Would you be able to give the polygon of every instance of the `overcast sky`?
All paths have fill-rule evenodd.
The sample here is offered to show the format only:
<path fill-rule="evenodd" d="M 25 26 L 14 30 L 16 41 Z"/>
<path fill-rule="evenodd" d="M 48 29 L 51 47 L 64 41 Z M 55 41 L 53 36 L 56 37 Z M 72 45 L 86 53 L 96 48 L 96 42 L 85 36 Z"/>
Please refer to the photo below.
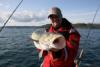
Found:
<path fill-rule="evenodd" d="M 70 22 L 75 23 L 91 23 L 93 19 L 93 17 L 95 13 L 97 8 L 100 7 L 100 0 L 23 0 L 23 2 L 14 14 L 10 20 L 7 24 L 7 26 L 29 26 L 42 25 L 50 23 L 48 17 L 47 19 L 48 13 L 48 11 L 50 8 L 55 6 L 60 8 L 62 10 L 63 16 L 63 17 L 67 18 Z M 16 7 L 21 0 L 0 0 L 0 26 L 2 26 L 6 20 L 7 20 L 9 16 Z M 98 12 L 98 13 L 95 19 L 95 22 L 93 23 L 100 23 L 100 8 Z"/>

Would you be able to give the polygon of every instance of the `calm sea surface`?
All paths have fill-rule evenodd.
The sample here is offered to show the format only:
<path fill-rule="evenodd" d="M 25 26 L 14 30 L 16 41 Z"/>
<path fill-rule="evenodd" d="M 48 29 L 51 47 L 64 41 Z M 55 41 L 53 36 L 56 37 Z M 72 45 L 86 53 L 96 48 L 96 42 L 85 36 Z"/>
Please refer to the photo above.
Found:
<path fill-rule="evenodd" d="M 31 35 L 33 31 L 39 30 L 43 31 L 41 30 L 45 30 L 41 28 L 5 28 L 0 34 L 0 67 L 39 67 L 39 66 L 41 62 L 41 60 L 39 60 L 37 51 L 33 44 L 31 39 L 30 38 Z M 100 67 L 100 29 L 95 29 L 91 30 L 91 32 L 89 36 L 89 39 L 87 39 L 87 36 L 86 38 L 88 31 L 87 29 L 78 29 L 78 31 L 79 31 L 81 35 L 80 48 L 83 48 L 84 50 L 84 55 L 80 64 L 80 67 Z"/>

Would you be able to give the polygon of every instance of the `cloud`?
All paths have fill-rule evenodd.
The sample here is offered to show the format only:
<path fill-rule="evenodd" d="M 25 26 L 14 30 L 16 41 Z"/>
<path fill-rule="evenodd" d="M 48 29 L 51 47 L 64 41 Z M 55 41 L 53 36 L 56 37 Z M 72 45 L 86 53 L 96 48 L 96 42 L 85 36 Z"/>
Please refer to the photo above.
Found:
<path fill-rule="evenodd" d="M 17 22 L 30 22 L 34 21 L 35 22 L 44 21 L 46 19 L 46 15 L 42 12 L 41 11 L 39 12 L 26 11 L 21 11 L 23 12 L 18 12 L 13 15 L 12 19 L 16 21 Z"/>
<path fill-rule="evenodd" d="M 46 11 L 42 10 L 38 12 L 28 11 L 29 10 L 25 10 L 23 11 L 18 11 L 14 13 L 14 14 L 9 21 L 10 22 L 6 24 L 8 25 L 15 26 L 23 25 L 26 26 L 29 25 L 27 26 L 41 25 L 46 24 L 51 21 L 48 21 L 47 16 L 48 15 Z M 66 18 L 73 23 L 82 22 L 82 23 L 85 22 L 91 22 L 93 20 L 94 12 L 87 12 L 85 13 L 63 13 L 64 17 Z M 8 18 L 11 14 L 11 12 L 4 11 L 0 11 L 0 24 L 3 24 Z M 100 20 L 100 13 L 99 11 L 95 19 L 95 22 L 100 22 L 99 18 Z"/>
<path fill-rule="evenodd" d="M 0 22 L 1 24 L 4 23 L 5 19 L 4 21 L 4 18 L 0 17 Z"/>
<path fill-rule="evenodd" d="M 47 19 L 47 12 L 42 10 L 43 11 L 38 12 L 34 12 L 25 10 L 23 11 L 13 13 L 15 14 L 10 18 L 9 22 L 12 22 L 18 25 L 19 24 L 24 24 L 22 25 L 27 24 L 29 25 L 29 23 L 37 23 L 37 24 L 42 22 L 43 23 L 44 22 L 45 23 Z M 0 23 L 4 23 L 9 17 L 11 14 L 11 12 L 4 11 L 0 11 Z M 7 23 L 8 25 L 10 24 L 13 25 L 11 23 Z"/>
<path fill-rule="evenodd" d="M 15 12 L 13 16 L 12 15 L 11 20 L 13 20 L 17 22 L 24 22 L 22 23 L 27 22 L 33 22 L 31 21 L 37 22 L 44 21 L 46 18 L 47 17 L 46 14 L 41 11 L 39 12 L 25 11 L 21 11 L 23 12 Z M 0 11 L 0 19 L 1 21 L 5 20 L 10 16 L 11 12 Z"/>
<path fill-rule="evenodd" d="M 4 23 L 7 19 L 9 14 L 9 12 L 1 11 L 0 12 L 0 23 Z"/>
<path fill-rule="evenodd" d="M 17 22 L 29 22 L 33 21 L 33 17 L 32 14 L 23 12 L 17 12 L 19 13 L 15 13 L 12 17 L 11 19 Z"/>

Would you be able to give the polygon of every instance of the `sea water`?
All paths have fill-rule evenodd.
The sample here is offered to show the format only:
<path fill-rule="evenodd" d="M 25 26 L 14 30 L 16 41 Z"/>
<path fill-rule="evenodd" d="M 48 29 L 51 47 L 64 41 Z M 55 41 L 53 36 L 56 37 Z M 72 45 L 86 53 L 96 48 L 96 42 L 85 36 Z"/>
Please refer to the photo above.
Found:
<path fill-rule="evenodd" d="M 15 27 L 11 28 L 6 28 L 2 30 L 4 31 L 0 32 L 0 67 L 39 67 L 42 61 L 42 60 L 38 58 L 38 53 L 30 37 L 33 31 L 38 31 L 36 30 L 44 31 L 44 29 L 43 28 L 27 27 L 23 27 L 17 28 L 19 27 Z M 82 58 L 82 60 L 80 64 L 80 67 L 100 67 L 100 29 L 92 29 L 90 33 L 89 37 L 87 40 L 88 29 L 78 29 L 78 31 L 79 31 L 81 35 L 80 48 L 83 48 L 84 50 L 84 54 Z"/>

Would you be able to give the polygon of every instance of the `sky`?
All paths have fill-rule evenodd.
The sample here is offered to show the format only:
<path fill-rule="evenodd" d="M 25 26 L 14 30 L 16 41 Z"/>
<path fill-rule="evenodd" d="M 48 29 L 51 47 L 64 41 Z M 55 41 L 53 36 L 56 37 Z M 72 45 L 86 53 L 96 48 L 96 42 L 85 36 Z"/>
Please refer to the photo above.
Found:
<path fill-rule="evenodd" d="M 22 4 L 19 7 L 10 19 L 8 23 L 7 22 L 6 26 L 38 26 L 50 23 L 50 20 L 48 18 L 48 10 L 53 7 L 59 7 L 61 10 L 64 18 L 65 18 L 71 22 L 72 23 L 91 23 L 93 19 L 94 15 L 96 12 L 97 8 L 99 8 L 100 8 L 100 0 L 23 0 Z M 0 26 L 4 26 L 3 25 L 5 22 L 9 17 L 18 4 L 21 0 L 0 0 Z M 100 23 L 100 9 L 99 9 L 97 15 L 96 15 L 94 23 Z"/>

